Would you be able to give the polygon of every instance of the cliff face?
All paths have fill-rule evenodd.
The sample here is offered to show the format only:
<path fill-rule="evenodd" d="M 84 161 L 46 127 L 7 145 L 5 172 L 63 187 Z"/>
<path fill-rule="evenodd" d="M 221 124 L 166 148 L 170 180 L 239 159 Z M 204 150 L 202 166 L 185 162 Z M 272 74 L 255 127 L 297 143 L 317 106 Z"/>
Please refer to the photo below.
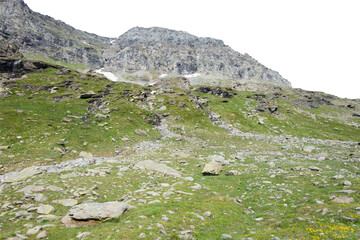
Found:
<path fill-rule="evenodd" d="M 111 39 L 99 36 L 78 30 L 62 22 L 41 14 L 34 12 L 21 0 L 0 0 L 0 40 L 7 41 L 20 47 L 20 51 L 35 53 L 47 56 L 59 61 L 81 63 L 91 67 L 97 67 L 103 65 L 103 59 L 102 54 L 104 49 L 107 48 Z"/>
<path fill-rule="evenodd" d="M 185 75 L 194 74 L 204 79 L 205 84 L 212 79 L 221 79 L 221 81 L 258 81 L 278 84 L 284 86 L 291 86 L 290 82 L 285 79 L 277 72 L 267 68 L 248 55 L 240 54 L 224 44 L 221 40 L 209 38 L 200 38 L 185 32 L 177 31 L 161 28 L 134 28 L 122 35 L 117 39 L 112 39 L 81 31 L 53 18 L 34 12 L 21 0 L 0 0 L 0 40 L 17 45 L 22 53 L 33 53 L 42 55 L 58 61 L 73 63 L 80 63 L 91 68 L 104 68 L 112 72 L 131 73 L 138 72 L 157 72 L 158 76 L 165 74 L 172 75 Z"/>

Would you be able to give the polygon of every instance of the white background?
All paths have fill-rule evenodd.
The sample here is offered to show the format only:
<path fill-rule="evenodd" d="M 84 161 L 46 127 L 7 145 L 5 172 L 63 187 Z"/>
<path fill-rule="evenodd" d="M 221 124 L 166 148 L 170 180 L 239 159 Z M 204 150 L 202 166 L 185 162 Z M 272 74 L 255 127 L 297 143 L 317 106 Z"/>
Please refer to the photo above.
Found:
<path fill-rule="evenodd" d="M 293 87 L 330 93 L 341 97 L 354 98 L 360 98 L 360 79 L 359 75 L 360 65 L 360 0 L 223 0 L 219 1 L 207 0 L 101 0 L 24 0 L 32 10 L 48 15 L 65 22 L 76 28 L 107 37 L 117 37 L 133 27 L 151 27 L 155 26 L 184 31 L 202 37 L 211 37 L 223 40 L 228 45 L 241 53 L 247 53 L 269 68 L 277 71 L 292 83 Z"/>

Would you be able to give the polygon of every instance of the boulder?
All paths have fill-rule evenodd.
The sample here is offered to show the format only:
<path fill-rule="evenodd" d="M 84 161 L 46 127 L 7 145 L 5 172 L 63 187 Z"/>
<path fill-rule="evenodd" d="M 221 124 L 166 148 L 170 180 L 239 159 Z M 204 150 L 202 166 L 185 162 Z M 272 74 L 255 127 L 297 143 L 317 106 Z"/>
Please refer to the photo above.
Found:
<path fill-rule="evenodd" d="M 80 151 L 79 157 L 82 158 L 92 158 L 93 157 L 92 153 L 87 152 L 83 151 L 81 153 Z"/>
<path fill-rule="evenodd" d="M 177 177 L 181 177 L 181 173 L 178 171 L 174 169 L 163 164 L 158 163 L 154 161 L 149 160 L 145 160 L 138 163 L 134 166 L 136 168 L 145 169 L 159 172 Z"/>
<path fill-rule="evenodd" d="M 47 237 L 47 233 L 44 229 L 44 231 L 39 232 L 37 236 L 36 235 L 36 239 L 42 239 Z"/>
<path fill-rule="evenodd" d="M 352 197 L 341 196 L 339 197 L 335 197 L 332 201 L 332 202 L 341 203 L 352 203 L 354 202 L 354 198 Z"/>
<path fill-rule="evenodd" d="M 93 91 L 88 91 L 88 92 L 81 94 L 80 97 L 82 99 L 86 99 L 91 98 L 97 94 Z"/>
<path fill-rule="evenodd" d="M 34 235 L 39 233 L 39 232 L 42 228 L 42 226 L 37 226 L 33 228 L 28 230 L 26 234 L 27 235 Z"/>
<path fill-rule="evenodd" d="M 148 135 L 145 131 L 138 129 L 136 129 L 135 132 L 137 135 L 142 136 L 148 136 Z"/>
<path fill-rule="evenodd" d="M 207 163 L 202 171 L 202 174 L 205 175 L 219 175 L 222 170 L 222 164 L 218 162 L 209 162 L 211 163 Z"/>
<path fill-rule="evenodd" d="M 120 217 L 125 211 L 129 209 L 129 205 L 127 203 L 121 202 L 110 202 L 100 203 L 94 202 L 92 203 L 85 203 L 78 205 L 73 206 L 69 211 L 68 214 L 72 219 L 77 220 L 101 220 Z"/>
<path fill-rule="evenodd" d="M 53 206 L 49 205 L 45 205 L 41 204 L 38 208 L 37 212 L 38 214 L 42 214 L 47 215 L 55 211 L 55 208 Z"/>

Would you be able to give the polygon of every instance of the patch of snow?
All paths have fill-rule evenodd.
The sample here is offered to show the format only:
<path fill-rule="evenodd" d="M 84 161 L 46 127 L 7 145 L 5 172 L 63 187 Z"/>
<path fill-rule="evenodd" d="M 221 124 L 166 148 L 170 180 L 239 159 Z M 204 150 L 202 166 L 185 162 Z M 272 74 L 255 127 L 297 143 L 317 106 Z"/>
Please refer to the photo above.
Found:
<path fill-rule="evenodd" d="M 116 82 L 114 81 L 119 81 L 118 77 L 116 77 L 113 73 L 109 72 L 103 72 L 103 68 L 100 69 L 95 71 L 97 72 L 95 73 L 99 73 L 103 75 L 110 80 Z"/>
<path fill-rule="evenodd" d="M 193 73 L 195 74 L 184 75 L 184 77 L 189 78 L 193 78 L 201 76 L 201 74 L 199 73 Z"/>
<path fill-rule="evenodd" d="M 169 75 L 167 74 L 162 74 L 158 77 L 161 78 L 163 78 Z"/>
<path fill-rule="evenodd" d="M 110 44 L 114 44 L 116 41 L 117 40 L 112 40 L 111 39 Z"/>

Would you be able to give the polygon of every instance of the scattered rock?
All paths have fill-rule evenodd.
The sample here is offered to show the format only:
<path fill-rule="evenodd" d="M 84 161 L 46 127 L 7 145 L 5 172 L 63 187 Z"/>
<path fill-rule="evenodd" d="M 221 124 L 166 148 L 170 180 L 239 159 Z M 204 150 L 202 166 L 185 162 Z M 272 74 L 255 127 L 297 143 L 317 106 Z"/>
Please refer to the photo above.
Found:
<path fill-rule="evenodd" d="M 345 181 L 344 180 L 343 185 L 347 186 L 351 186 L 353 184 L 349 181 Z"/>
<path fill-rule="evenodd" d="M 58 200 L 54 200 L 53 203 L 57 203 L 67 207 L 71 207 L 76 205 L 78 204 L 78 200 L 74 199 L 62 199 Z"/>
<path fill-rule="evenodd" d="M 42 226 L 38 226 L 36 227 L 35 227 L 31 229 L 28 230 L 26 234 L 27 235 L 34 235 L 39 233 L 39 232 L 42 228 Z"/>
<path fill-rule="evenodd" d="M 355 222 L 358 220 L 356 218 L 344 217 L 340 217 L 340 219 L 350 222 Z"/>
<path fill-rule="evenodd" d="M 148 136 L 147 132 L 144 131 L 139 129 L 136 129 L 135 132 L 137 135 L 142 136 Z"/>
<path fill-rule="evenodd" d="M 52 191 L 59 192 L 63 190 L 62 188 L 55 186 L 47 186 L 33 185 L 29 185 L 17 191 L 18 192 L 22 192 L 26 193 L 33 192 L 39 192 Z"/>
<path fill-rule="evenodd" d="M 139 234 L 138 238 L 145 238 L 146 236 L 146 234 L 142 232 L 142 233 Z"/>
<path fill-rule="evenodd" d="M 50 214 L 47 214 L 49 215 L 42 215 L 38 216 L 38 222 L 45 221 L 55 221 L 59 219 L 61 217 Z"/>
<path fill-rule="evenodd" d="M 181 234 L 183 235 L 178 235 L 179 240 L 180 239 L 187 240 L 191 240 L 196 239 L 191 235 L 185 235 Z"/>
<path fill-rule="evenodd" d="M 38 239 L 42 239 L 47 237 L 47 233 L 44 229 L 44 231 L 42 231 L 35 237 Z"/>
<path fill-rule="evenodd" d="M 49 205 L 45 205 L 41 204 L 38 208 L 37 212 L 38 214 L 42 214 L 47 215 L 55 211 L 55 208 L 53 206 Z"/>
<path fill-rule="evenodd" d="M 345 177 L 342 175 L 336 175 L 331 178 L 334 180 L 341 179 Z"/>
<path fill-rule="evenodd" d="M 202 188 L 202 186 L 200 184 L 196 183 L 195 182 L 195 186 L 189 187 L 195 190 L 201 190 Z"/>
<path fill-rule="evenodd" d="M 220 239 L 232 239 L 232 236 L 227 234 L 222 234 L 220 237 Z"/>
<path fill-rule="evenodd" d="M 88 91 L 88 92 L 81 94 L 80 97 L 82 99 L 86 99 L 91 98 L 97 94 L 93 91 Z"/>
<path fill-rule="evenodd" d="M 67 123 L 73 122 L 71 121 L 73 120 L 66 118 L 62 118 L 62 120 L 60 121 Z"/>
<path fill-rule="evenodd" d="M 194 181 L 194 178 L 192 177 L 184 177 L 183 179 L 186 181 L 190 181 L 190 182 Z"/>
<path fill-rule="evenodd" d="M 303 151 L 310 153 L 311 152 L 316 149 L 314 146 L 307 146 L 305 147 L 304 147 Z"/>
<path fill-rule="evenodd" d="M 92 153 L 87 152 L 83 151 L 81 151 L 79 155 L 80 158 L 92 158 L 93 157 Z"/>
<path fill-rule="evenodd" d="M 133 167 L 137 168 L 150 170 L 160 172 L 165 174 L 170 175 L 177 177 L 181 177 L 181 173 L 178 171 L 174 169 L 163 164 L 161 164 L 151 160 L 145 160 L 135 164 L 135 166 Z"/>
<path fill-rule="evenodd" d="M 236 176 L 241 175 L 241 172 L 240 172 L 236 170 L 229 170 L 231 171 L 227 171 L 225 175 L 228 176 Z"/>
<path fill-rule="evenodd" d="M 83 232 L 78 234 L 77 234 L 76 238 L 79 239 L 83 239 L 91 235 L 91 232 Z"/>
<path fill-rule="evenodd" d="M 209 211 L 205 211 L 207 212 L 204 212 L 204 216 L 209 217 L 213 216 L 211 215 L 213 214 Z"/>
<path fill-rule="evenodd" d="M 302 166 L 297 166 L 299 167 L 292 167 L 291 170 L 294 171 L 301 171 L 306 169 Z"/>
<path fill-rule="evenodd" d="M 211 155 L 207 157 L 207 160 L 213 162 L 221 162 L 225 161 L 225 158 L 223 156 L 217 155 Z"/>
<path fill-rule="evenodd" d="M 18 192 L 44 192 L 46 191 L 46 187 L 45 186 L 29 185 L 17 191 Z"/>
<path fill-rule="evenodd" d="M 37 202 L 45 202 L 49 199 L 44 195 L 45 194 L 40 193 L 36 194 L 30 195 L 30 198 L 32 198 Z"/>
<path fill-rule="evenodd" d="M 222 170 L 222 164 L 218 162 L 209 162 L 211 163 L 207 163 L 202 171 L 202 174 L 205 175 L 219 175 Z"/>
<path fill-rule="evenodd" d="M 311 166 L 308 168 L 312 171 L 321 171 L 321 169 L 317 167 Z"/>

